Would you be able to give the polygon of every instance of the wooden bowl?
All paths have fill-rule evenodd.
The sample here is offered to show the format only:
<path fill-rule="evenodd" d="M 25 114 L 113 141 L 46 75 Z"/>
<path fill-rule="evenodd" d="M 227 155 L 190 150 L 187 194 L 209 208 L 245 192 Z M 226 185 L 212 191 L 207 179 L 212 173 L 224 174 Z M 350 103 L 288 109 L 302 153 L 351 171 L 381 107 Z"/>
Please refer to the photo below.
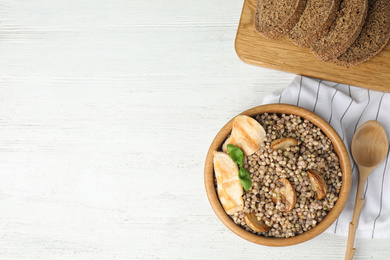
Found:
<path fill-rule="evenodd" d="M 247 231 L 240 226 L 234 223 L 232 219 L 225 212 L 218 198 L 214 183 L 213 152 L 220 150 L 223 143 L 231 132 L 233 119 L 228 122 L 218 133 L 214 139 L 210 147 L 206 158 L 204 175 L 206 192 L 210 203 L 214 211 L 223 224 L 233 232 L 239 236 L 251 242 L 262 245 L 269 246 L 288 246 L 301 243 L 311 239 L 317 236 L 327 229 L 338 217 L 346 204 L 349 194 L 351 186 L 351 168 L 349 155 L 345 146 L 342 140 L 334 129 L 324 120 L 317 115 L 303 108 L 296 106 L 284 104 L 270 104 L 268 105 L 262 105 L 245 111 L 241 114 L 254 117 L 259 114 L 267 113 L 290 114 L 298 115 L 314 124 L 321 129 L 326 136 L 330 139 L 339 158 L 340 167 L 342 172 L 342 186 L 339 194 L 339 198 L 334 206 L 324 219 L 316 226 L 308 231 L 293 237 L 285 238 L 273 238 L 261 236 Z"/>

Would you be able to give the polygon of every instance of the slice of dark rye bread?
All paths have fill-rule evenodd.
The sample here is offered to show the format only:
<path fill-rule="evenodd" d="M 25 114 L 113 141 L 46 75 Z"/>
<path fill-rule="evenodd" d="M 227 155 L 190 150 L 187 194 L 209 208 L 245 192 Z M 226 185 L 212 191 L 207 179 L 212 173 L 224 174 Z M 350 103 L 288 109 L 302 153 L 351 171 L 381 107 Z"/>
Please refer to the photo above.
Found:
<path fill-rule="evenodd" d="M 323 37 L 312 45 L 312 50 L 317 58 L 323 61 L 329 61 L 338 57 L 346 51 L 353 43 L 359 35 L 364 24 L 367 13 L 368 5 L 367 0 L 341 0 L 339 9 L 335 19 L 330 28 L 328 33 Z"/>
<path fill-rule="evenodd" d="M 388 43 L 390 36 L 390 5 L 389 0 L 368 0 L 369 5 L 368 8 L 368 12 L 366 20 L 362 30 L 360 34 L 356 40 L 348 50 L 338 58 L 330 61 L 341 66 L 351 66 L 359 64 L 371 58 L 381 51 Z"/>
<path fill-rule="evenodd" d="M 292 29 L 289 34 L 289 38 L 297 45 L 301 47 L 309 47 L 315 42 L 325 35 L 328 32 L 329 28 L 334 20 L 338 9 L 340 4 L 340 0 L 307 0 L 306 6 L 298 22 Z"/>
<path fill-rule="evenodd" d="M 279 37 L 289 32 L 293 26 L 297 23 L 305 7 L 307 0 L 286 0 L 282 1 L 276 0 L 260 0 L 257 6 L 257 10 L 255 20 L 255 24 L 257 29 L 265 38 L 274 39 Z"/>

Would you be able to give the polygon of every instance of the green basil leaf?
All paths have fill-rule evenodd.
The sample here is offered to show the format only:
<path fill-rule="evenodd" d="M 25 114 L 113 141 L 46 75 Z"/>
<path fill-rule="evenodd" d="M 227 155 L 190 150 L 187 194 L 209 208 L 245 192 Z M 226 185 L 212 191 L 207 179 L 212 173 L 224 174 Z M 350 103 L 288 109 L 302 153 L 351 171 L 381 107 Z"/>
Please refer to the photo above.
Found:
<path fill-rule="evenodd" d="M 240 148 L 237 147 L 232 144 L 228 144 L 227 147 L 228 152 L 233 161 L 240 166 L 242 166 L 243 165 L 244 155 Z"/>
<path fill-rule="evenodd" d="M 243 167 L 241 165 L 239 171 L 238 176 L 240 181 L 242 185 L 245 190 L 245 191 L 249 191 L 250 188 L 252 184 L 252 181 L 249 172 Z"/>

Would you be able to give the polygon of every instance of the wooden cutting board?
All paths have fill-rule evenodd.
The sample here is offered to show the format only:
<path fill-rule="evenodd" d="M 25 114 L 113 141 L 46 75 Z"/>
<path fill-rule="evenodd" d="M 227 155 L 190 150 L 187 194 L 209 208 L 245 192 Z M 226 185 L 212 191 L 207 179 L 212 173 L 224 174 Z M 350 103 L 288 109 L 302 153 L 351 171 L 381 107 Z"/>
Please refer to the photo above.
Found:
<path fill-rule="evenodd" d="M 274 40 L 267 39 L 261 36 L 256 30 L 254 21 L 257 3 L 258 0 L 245 0 L 237 33 L 235 44 L 236 51 L 240 59 L 247 63 L 263 67 L 275 69 L 292 73 L 336 82 L 375 90 L 386 91 L 390 91 L 390 46 L 388 45 L 378 54 L 365 63 L 347 68 L 319 61 L 314 55 L 309 48 L 301 48 L 292 43 L 287 36 Z"/>

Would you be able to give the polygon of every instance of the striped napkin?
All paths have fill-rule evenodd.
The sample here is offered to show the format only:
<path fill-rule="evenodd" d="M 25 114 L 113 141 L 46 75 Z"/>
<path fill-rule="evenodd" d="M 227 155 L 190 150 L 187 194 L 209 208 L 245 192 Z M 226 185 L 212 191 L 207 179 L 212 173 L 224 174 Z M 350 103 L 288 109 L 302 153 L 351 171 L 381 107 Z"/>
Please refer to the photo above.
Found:
<path fill-rule="evenodd" d="M 349 152 L 352 138 L 354 133 L 358 127 L 368 120 L 375 120 L 381 123 L 390 139 L 390 93 L 379 92 L 317 79 L 300 76 L 297 76 L 286 90 L 279 94 L 272 94 L 265 97 L 263 104 L 276 103 L 283 103 L 295 105 L 302 107 L 314 112 L 330 123 L 340 136 L 344 142 Z M 365 201 L 360 217 L 357 229 L 356 236 L 363 238 L 390 238 L 390 176 L 389 153 L 386 158 L 369 176 L 364 189 L 363 194 Z M 326 232 L 335 234 L 348 235 L 349 221 L 351 223 L 357 189 L 358 177 L 358 169 L 351 156 L 352 174 L 352 183 L 350 195 L 346 205 L 340 216 L 335 222 Z"/>

